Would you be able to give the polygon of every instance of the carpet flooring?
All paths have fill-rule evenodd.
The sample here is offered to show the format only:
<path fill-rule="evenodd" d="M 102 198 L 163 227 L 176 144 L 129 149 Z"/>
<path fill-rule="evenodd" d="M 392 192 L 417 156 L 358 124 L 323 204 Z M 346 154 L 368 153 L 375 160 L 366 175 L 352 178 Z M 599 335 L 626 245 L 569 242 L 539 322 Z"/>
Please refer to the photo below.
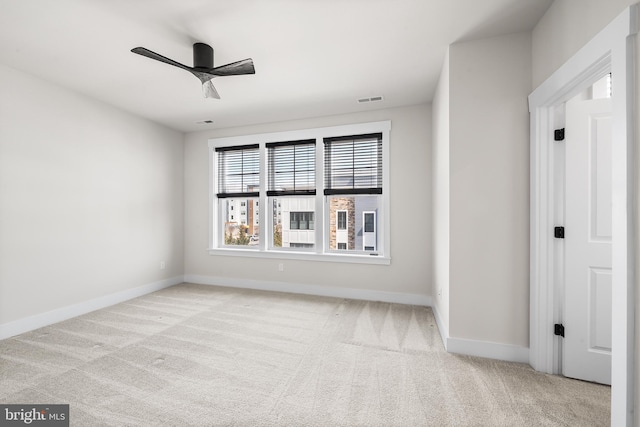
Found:
<path fill-rule="evenodd" d="M 0 341 L 0 403 L 69 403 L 71 426 L 602 426 L 610 424 L 610 387 L 535 372 L 527 365 L 445 353 L 431 309 L 426 307 L 182 284 L 5 340 Z"/>

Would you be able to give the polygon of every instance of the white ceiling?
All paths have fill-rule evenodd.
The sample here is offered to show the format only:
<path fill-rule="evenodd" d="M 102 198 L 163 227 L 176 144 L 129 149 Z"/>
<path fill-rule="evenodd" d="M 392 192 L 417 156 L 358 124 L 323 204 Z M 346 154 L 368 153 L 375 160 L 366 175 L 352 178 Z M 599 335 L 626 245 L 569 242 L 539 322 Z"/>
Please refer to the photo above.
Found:
<path fill-rule="evenodd" d="M 454 42 L 530 30 L 546 11 L 553 0 L 171 0 L 0 0 L 0 63 L 28 73 L 181 131 L 191 131 L 345 113 L 429 102 L 433 95 L 447 46 Z M 205 42 L 214 48 L 214 64 L 218 66 L 250 57 L 254 60 L 256 75 L 215 78 L 213 82 L 222 99 L 204 99 L 199 80 L 186 71 L 131 53 L 132 48 L 142 46 L 192 67 L 192 46 L 193 42 Z M 356 99 L 384 95 L 383 102 L 360 104 Z M 214 120 L 214 125 L 197 125 L 201 120 Z"/>

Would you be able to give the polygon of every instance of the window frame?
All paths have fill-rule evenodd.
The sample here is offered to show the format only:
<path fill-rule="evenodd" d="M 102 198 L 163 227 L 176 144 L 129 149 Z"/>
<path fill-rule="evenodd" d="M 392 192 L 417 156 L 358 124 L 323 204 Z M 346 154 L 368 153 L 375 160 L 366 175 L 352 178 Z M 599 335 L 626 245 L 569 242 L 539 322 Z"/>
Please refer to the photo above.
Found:
<path fill-rule="evenodd" d="M 209 239 L 208 254 L 215 255 L 284 259 L 390 265 L 391 261 L 390 242 L 390 142 L 391 120 L 383 121 L 308 129 L 217 138 L 208 139 L 209 155 Z M 315 238 L 316 243 L 313 251 L 295 251 L 269 247 L 267 237 L 273 233 L 273 221 L 260 221 L 260 234 L 259 245 L 249 248 L 219 245 L 222 226 L 219 220 L 220 210 L 216 194 L 218 185 L 216 148 L 258 144 L 260 156 L 260 179 L 257 218 L 269 218 L 268 208 L 270 196 L 267 196 L 268 184 L 268 158 L 266 144 L 271 143 L 305 140 L 316 139 L 316 183 Z M 328 233 L 328 214 L 327 201 L 329 196 L 324 196 L 324 139 L 365 134 L 382 133 L 382 167 L 383 173 L 380 211 L 377 215 L 378 247 L 378 253 L 366 253 L 343 251 L 337 252 L 329 248 Z"/>

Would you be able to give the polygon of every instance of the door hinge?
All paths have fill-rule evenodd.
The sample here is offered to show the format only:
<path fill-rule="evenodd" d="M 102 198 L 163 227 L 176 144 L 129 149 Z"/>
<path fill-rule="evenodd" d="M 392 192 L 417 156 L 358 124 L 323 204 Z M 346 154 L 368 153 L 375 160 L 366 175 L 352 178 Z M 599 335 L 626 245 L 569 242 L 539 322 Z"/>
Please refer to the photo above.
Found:
<path fill-rule="evenodd" d="M 554 140 L 557 141 L 564 141 L 565 137 L 565 128 L 561 128 L 563 129 L 558 129 L 554 131 Z"/>
<path fill-rule="evenodd" d="M 565 235 L 565 231 L 563 226 L 557 226 L 559 227 L 554 227 L 554 237 L 557 238 L 564 239 Z"/>
<path fill-rule="evenodd" d="M 554 324 L 554 335 L 563 337 L 565 336 L 564 327 L 562 324 Z"/>

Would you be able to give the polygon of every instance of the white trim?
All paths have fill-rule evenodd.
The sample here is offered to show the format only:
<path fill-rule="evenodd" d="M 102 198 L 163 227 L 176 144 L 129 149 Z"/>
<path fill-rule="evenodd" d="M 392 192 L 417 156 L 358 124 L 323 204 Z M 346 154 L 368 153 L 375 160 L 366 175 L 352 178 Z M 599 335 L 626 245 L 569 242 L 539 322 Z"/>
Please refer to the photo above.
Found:
<path fill-rule="evenodd" d="M 0 340 L 4 339 L 40 328 L 113 305 L 144 295 L 172 286 L 179 284 L 183 282 L 183 276 L 177 276 L 172 278 L 162 280 L 100 297 L 90 300 L 56 309 L 0 325 Z"/>
<path fill-rule="evenodd" d="M 269 291 L 330 297 L 383 302 L 422 306 L 431 306 L 431 297 L 427 295 L 410 294 L 348 288 L 341 288 L 326 286 L 279 282 L 209 276 L 191 275 L 185 275 L 184 281 L 190 283 L 226 287 Z"/>
<path fill-rule="evenodd" d="M 241 145 L 246 145 L 276 142 L 314 139 L 322 141 L 322 138 L 346 136 L 371 133 L 383 132 L 389 132 L 391 129 L 391 120 L 372 122 L 354 124 L 335 126 L 268 133 L 216 138 L 209 139 L 209 148 L 217 147 Z"/>
<path fill-rule="evenodd" d="M 531 202 L 530 327 L 530 364 L 537 370 L 550 373 L 558 373 L 554 361 L 557 355 L 552 330 L 554 311 L 558 304 L 554 291 L 554 245 L 551 231 L 553 227 L 554 195 L 553 183 L 554 161 L 551 138 L 553 127 L 553 107 L 568 100 L 582 89 L 594 83 L 610 70 L 614 76 L 613 109 L 613 160 L 615 165 L 613 180 L 613 279 L 613 333 L 611 423 L 615 425 L 633 425 L 634 331 L 634 288 L 633 241 L 634 229 L 633 204 L 633 151 L 634 95 L 634 49 L 632 36 L 636 34 L 638 6 L 634 5 L 627 9 L 598 34 L 528 97 L 531 120 Z"/>
<path fill-rule="evenodd" d="M 438 311 L 432 304 L 432 297 L 425 295 L 410 294 L 347 288 L 342 288 L 314 285 L 231 278 L 194 275 L 185 275 L 184 282 L 189 283 L 225 287 L 268 291 L 352 299 L 357 300 L 374 301 L 431 307 L 445 348 L 448 352 L 520 363 L 527 363 L 529 359 L 529 349 L 525 347 L 496 343 L 453 338 L 448 337 L 448 333 L 445 329 Z"/>
<path fill-rule="evenodd" d="M 372 255 L 367 255 L 344 253 L 338 253 L 334 251 L 329 253 L 295 252 L 292 250 L 279 250 L 259 251 L 255 249 L 229 248 L 223 249 L 208 249 L 209 255 L 240 257 L 270 259 L 298 260 L 328 262 L 351 263 L 386 265 L 391 265 L 391 259 L 387 257 Z"/>
<path fill-rule="evenodd" d="M 487 358 L 520 363 L 529 363 L 529 348 L 520 346 L 506 344 L 449 337 L 446 344 L 447 352 L 471 356 Z"/>
<path fill-rule="evenodd" d="M 520 363 L 529 363 L 529 348 L 520 346 L 483 341 L 455 338 L 450 337 L 448 331 L 435 304 L 432 309 L 440 334 L 445 350 L 450 353 L 466 355 Z"/>
<path fill-rule="evenodd" d="M 432 307 L 432 309 L 440 334 L 445 350 L 448 351 L 447 347 L 448 345 L 449 334 L 447 329 L 438 310 L 435 304 Z"/>

